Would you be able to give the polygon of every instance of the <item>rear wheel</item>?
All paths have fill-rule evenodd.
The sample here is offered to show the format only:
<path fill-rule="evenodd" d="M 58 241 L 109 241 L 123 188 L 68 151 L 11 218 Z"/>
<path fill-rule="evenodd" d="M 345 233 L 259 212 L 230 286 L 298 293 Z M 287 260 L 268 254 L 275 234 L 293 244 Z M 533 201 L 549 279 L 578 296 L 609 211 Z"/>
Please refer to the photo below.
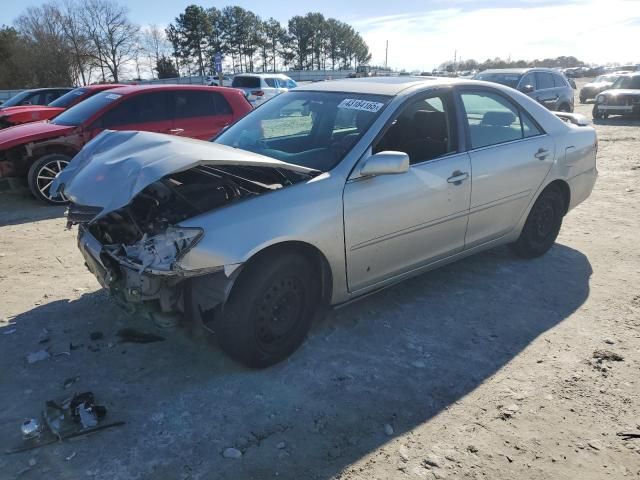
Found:
<path fill-rule="evenodd" d="M 289 356 L 301 345 L 308 332 L 320 302 L 320 288 L 319 275 L 310 261 L 299 253 L 284 253 L 275 257 L 265 254 L 249 263 L 239 277 L 221 314 L 214 324 L 220 347 L 232 358 L 252 368 L 263 368 L 274 364 Z"/>
<path fill-rule="evenodd" d="M 51 191 L 51 185 L 56 175 L 68 165 L 72 158 L 67 155 L 58 153 L 45 155 L 34 162 L 30 168 L 28 174 L 28 183 L 31 193 L 38 199 L 48 204 L 60 205 L 68 203 L 68 199 L 62 195 L 53 198 Z"/>
<path fill-rule="evenodd" d="M 540 195 L 534 204 L 528 216 L 522 231 L 518 240 L 510 245 L 513 251 L 519 256 L 525 258 L 535 258 L 547 252 L 551 247 L 555 241 L 559 233 L 565 211 L 565 203 L 562 195 L 556 188 L 547 188 Z"/>
<path fill-rule="evenodd" d="M 560 104 L 559 111 L 564 112 L 571 113 L 571 108 L 569 104 L 565 103 L 561 105 Z"/>

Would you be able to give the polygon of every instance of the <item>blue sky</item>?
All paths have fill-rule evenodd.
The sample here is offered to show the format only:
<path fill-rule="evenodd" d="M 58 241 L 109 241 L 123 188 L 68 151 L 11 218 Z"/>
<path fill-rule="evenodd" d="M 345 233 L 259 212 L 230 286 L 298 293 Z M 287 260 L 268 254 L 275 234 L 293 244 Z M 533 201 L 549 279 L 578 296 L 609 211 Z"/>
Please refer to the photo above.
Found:
<path fill-rule="evenodd" d="M 383 63 L 385 44 L 389 39 L 389 65 L 398 68 L 426 70 L 452 58 L 455 52 L 464 58 L 484 59 L 497 56 L 529 59 L 563 55 L 573 55 L 590 62 L 640 62 L 640 0 L 575 0 L 571 1 L 533 0 L 403 0 L 399 1 L 379 0 L 326 0 L 316 3 L 289 1 L 240 0 L 233 2 L 197 2 L 186 0 L 127 0 L 131 18 L 135 23 L 167 25 L 189 4 L 198 3 L 206 7 L 214 5 L 219 8 L 229 4 L 235 4 L 252 10 L 264 18 L 272 16 L 283 22 L 294 15 L 315 11 L 350 23 L 362 34 L 371 49 L 374 63 Z M 4 0 L 0 13 L 0 23 L 10 24 L 26 7 L 41 5 L 43 0 Z"/>

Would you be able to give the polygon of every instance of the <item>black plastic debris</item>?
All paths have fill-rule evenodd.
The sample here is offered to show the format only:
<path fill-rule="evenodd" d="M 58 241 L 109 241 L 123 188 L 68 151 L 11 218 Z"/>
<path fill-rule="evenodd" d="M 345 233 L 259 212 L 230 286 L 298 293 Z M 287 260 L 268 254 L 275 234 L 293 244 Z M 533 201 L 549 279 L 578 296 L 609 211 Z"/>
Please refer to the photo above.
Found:
<path fill-rule="evenodd" d="M 95 331 L 90 334 L 90 340 L 95 341 L 102 339 L 104 336 L 104 334 L 103 333 L 99 331 Z"/>
<path fill-rule="evenodd" d="M 140 331 L 133 328 L 123 328 L 118 331 L 116 335 L 120 338 L 120 343 L 151 343 L 156 342 L 163 341 L 166 339 L 163 337 L 152 333 L 144 332 Z"/>
<path fill-rule="evenodd" d="M 107 412 L 106 407 L 95 404 L 94 394 L 90 392 L 84 392 L 57 401 L 49 399 L 45 404 L 45 409 L 42 413 L 42 420 L 30 419 L 23 422 L 21 426 L 21 430 L 23 437 L 22 442 L 5 453 L 14 453 L 34 449 L 39 447 L 108 428 L 124 425 L 122 421 L 109 423 L 104 422 Z"/>

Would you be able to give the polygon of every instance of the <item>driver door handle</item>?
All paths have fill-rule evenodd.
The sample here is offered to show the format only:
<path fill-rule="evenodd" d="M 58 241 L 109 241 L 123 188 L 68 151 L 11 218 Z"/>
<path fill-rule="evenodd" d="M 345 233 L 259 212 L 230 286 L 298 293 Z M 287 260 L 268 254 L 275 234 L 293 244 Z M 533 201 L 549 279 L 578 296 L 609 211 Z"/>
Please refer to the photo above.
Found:
<path fill-rule="evenodd" d="M 537 152 L 534 155 L 534 157 L 541 161 L 546 159 L 546 158 L 549 154 L 549 150 L 547 150 L 543 148 L 539 148 Z"/>
<path fill-rule="evenodd" d="M 184 132 L 184 129 L 180 128 L 173 128 L 168 130 L 168 133 L 173 134 L 179 134 Z"/>
<path fill-rule="evenodd" d="M 447 182 L 455 185 L 459 185 L 465 180 L 469 177 L 468 172 L 462 172 L 458 170 L 457 170 L 452 173 L 452 175 L 447 180 Z"/>

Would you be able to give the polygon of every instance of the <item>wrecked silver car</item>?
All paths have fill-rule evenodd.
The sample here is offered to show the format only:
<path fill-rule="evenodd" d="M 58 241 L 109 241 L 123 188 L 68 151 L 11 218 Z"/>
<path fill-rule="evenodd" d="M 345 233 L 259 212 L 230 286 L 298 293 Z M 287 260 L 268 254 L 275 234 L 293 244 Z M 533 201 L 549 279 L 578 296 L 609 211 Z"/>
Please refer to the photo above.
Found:
<path fill-rule="evenodd" d="M 52 188 L 69 198 L 68 223 L 79 225 L 78 244 L 88 267 L 121 304 L 158 318 L 176 313 L 215 332 L 222 348 L 234 358 L 252 367 L 265 367 L 286 358 L 303 342 L 313 318 L 325 305 L 339 305 L 413 275 L 500 244 L 510 244 L 518 255 L 529 258 L 542 255 L 555 243 L 565 213 L 588 197 L 596 179 L 595 157 L 597 146 L 595 131 L 576 115 L 565 113 L 562 120 L 520 92 L 498 85 L 473 81 L 401 77 L 358 79 L 314 84 L 276 97 L 223 132 L 212 143 L 141 132 L 104 132 L 85 147 L 58 176 Z"/>

